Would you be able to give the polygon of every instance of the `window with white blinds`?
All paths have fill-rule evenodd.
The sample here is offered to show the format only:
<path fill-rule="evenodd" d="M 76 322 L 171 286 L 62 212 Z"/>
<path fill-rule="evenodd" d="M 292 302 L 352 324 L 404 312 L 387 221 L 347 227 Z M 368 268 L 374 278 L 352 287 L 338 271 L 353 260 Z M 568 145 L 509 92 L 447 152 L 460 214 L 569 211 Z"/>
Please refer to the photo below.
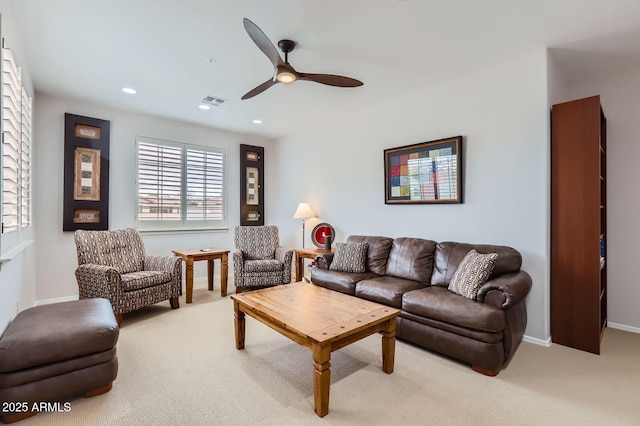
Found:
<path fill-rule="evenodd" d="M 3 47 L 1 52 L 2 58 L 2 225 L 2 231 L 4 235 L 29 227 L 31 223 L 31 142 L 32 100 L 22 86 L 21 70 L 17 65 L 10 49 Z"/>
<path fill-rule="evenodd" d="M 172 230 L 217 229 L 226 227 L 225 150 L 211 147 L 197 146 L 142 137 L 136 137 L 137 161 L 137 209 L 136 226 L 142 230 Z"/>

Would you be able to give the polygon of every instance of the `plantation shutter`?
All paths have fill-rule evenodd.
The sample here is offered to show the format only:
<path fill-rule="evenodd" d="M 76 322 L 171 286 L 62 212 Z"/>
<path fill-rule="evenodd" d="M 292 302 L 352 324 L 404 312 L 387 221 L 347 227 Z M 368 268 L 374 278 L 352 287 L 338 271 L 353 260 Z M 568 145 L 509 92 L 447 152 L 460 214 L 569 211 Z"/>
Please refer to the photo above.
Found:
<path fill-rule="evenodd" d="M 10 49 L 2 48 L 3 73 L 2 77 L 3 87 L 2 105 L 3 109 L 3 156 L 2 160 L 3 170 L 3 185 L 2 212 L 3 232 L 9 232 L 17 230 L 19 226 L 19 194 L 20 166 L 21 112 L 21 84 L 20 69 L 17 67 Z"/>
<path fill-rule="evenodd" d="M 22 105 L 20 143 L 21 150 L 20 161 L 20 192 L 19 196 L 20 200 L 20 227 L 23 228 L 30 226 L 31 212 L 31 142 L 32 110 L 32 100 L 23 88 L 21 97 L 22 101 Z"/>
<path fill-rule="evenodd" d="M 223 209 L 223 172 L 224 158 L 222 153 L 204 151 L 193 149 L 187 149 L 187 220 L 220 220 L 224 218 Z"/>
<path fill-rule="evenodd" d="M 182 178 L 182 150 L 178 147 L 143 142 L 139 142 L 138 147 L 138 220 L 181 220 Z"/>

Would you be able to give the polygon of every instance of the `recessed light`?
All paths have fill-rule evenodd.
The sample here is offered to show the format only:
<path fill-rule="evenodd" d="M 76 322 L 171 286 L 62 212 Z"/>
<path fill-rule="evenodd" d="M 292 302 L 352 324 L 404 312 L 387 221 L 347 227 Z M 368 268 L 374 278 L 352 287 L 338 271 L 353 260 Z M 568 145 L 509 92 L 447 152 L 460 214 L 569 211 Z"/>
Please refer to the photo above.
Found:
<path fill-rule="evenodd" d="M 258 119 L 254 119 L 252 122 L 255 124 L 262 124 L 263 122 L 262 120 Z"/>
<path fill-rule="evenodd" d="M 126 88 L 122 88 L 122 91 L 127 94 L 135 94 L 138 92 L 134 89 L 129 87 L 124 87 Z"/>
<path fill-rule="evenodd" d="M 211 107 L 208 105 L 204 104 L 200 104 L 199 107 L 200 109 L 205 110 L 209 110 Z"/>

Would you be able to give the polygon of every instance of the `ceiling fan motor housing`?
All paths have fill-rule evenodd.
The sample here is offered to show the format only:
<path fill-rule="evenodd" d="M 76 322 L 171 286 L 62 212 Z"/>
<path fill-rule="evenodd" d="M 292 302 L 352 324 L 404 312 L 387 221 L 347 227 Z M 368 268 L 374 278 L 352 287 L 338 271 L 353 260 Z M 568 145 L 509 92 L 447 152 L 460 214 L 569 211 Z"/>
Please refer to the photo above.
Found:
<path fill-rule="evenodd" d="M 278 42 L 278 46 L 285 55 L 292 51 L 295 48 L 296 44 L 293 40 L 283 39 Z M 285 58 L 285 62 L 289 62 L 286 60 Z"/>

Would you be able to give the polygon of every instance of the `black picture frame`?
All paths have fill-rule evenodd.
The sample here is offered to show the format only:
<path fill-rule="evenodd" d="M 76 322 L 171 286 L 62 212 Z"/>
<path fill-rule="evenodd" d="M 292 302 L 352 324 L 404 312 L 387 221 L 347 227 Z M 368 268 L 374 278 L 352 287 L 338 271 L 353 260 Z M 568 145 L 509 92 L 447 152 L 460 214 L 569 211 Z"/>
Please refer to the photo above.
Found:
<path fill-rule="evenodd" d="M 457 136 L 399 147 L 384 149 L 385 204 L 454 204 L 463 202 L 463 175 L 462 136 Z"/>
<path fill-rule="evenodd" d="M 240 144 L 240 224 L 243 226 L 264 226 L 264 147 Z"/>
<path fill-rule="evenodd" d="M 89 230 L 107 230 L 109 222 L 109 163 L 110 141 L 110 121 L 94 118 L 65 113 L 64 154 L 64 176 L 63 231 L 74 231 L 78 229 Z"/>

